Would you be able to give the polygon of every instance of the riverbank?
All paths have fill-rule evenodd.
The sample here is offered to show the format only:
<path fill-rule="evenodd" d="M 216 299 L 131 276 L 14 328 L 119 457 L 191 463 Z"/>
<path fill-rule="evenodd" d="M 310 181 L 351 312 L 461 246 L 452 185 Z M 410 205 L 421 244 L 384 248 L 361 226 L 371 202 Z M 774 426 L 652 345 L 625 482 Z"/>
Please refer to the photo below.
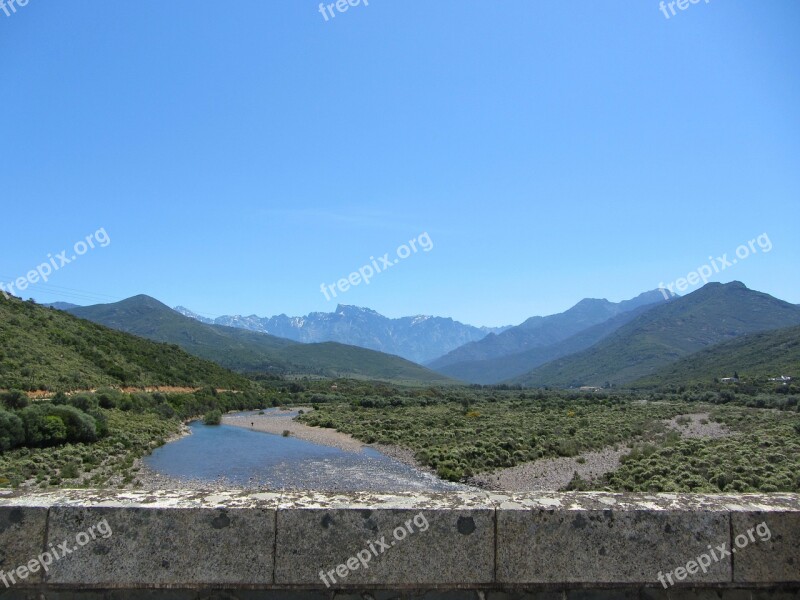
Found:
<path fill-rule="evenodd" d="M 288 430 L 289 435 L 312 443 L 334 447 L 347 452 L 361 452 L 366 444 L 348 435 L 329 428 L 311 427 L 294 420 L 301 410 L 305 412 L 313 410 L 309 407 L 293 407 L 262 412 L 265 414 L 229 414 L 222 417 L 222 424 L 278 435 L 282 435 Z"/>
<path fill-rule="evenodd" d="M 473 476 L 466 482 L 467 486 L 490 490 L 518 492 L 536 491 L 549 492 L 564 489 L 576 473 L 584 480 L 595 481 L 620 467 L 622 457 L 631 451 L 627 445 L 620 444 L 575 456 L 543 459 Z M 347 434 L 329 428 L 313 427 L 295 420 L 298 415 L 314 408 L 299 406 L 223 415 L 222 424 L 275 435 L 288 435 L 304 441 L 358 454 L 369 448 L 414 469 L 435 476 L 434 470 L 416 460 L 413 451 L 400 446 L 364 443 Z M 208 489 L 223 490 L 231 487 L 224 481 L 193 480 L 166 476 L 153 471 L 140 458 L 135 465 L 139 468 L 137 479 L 141 486 L 152 489 Z M 709 420 L 709 414 L 697 413 L 662 421 L 667 428 L 678 431 L 685 437 L 717 437 L 731 434 L 725 428 Z M 174 441 L 190 433 L 190 429 L 184 423 L 180 433 L 169 440 Z M 251 487 L 260 487 L 254 480 Z"/>
<path fill-rule="evenodd" d="M 359 491 L 390 492 L 416 491 L 425 492 L 465 490 L 466 486 L 444 481 L 428 473 L 385 455 L 347 436 L 321 428 L 312 428 L 292 421 L 301 410 L 264 409 L 260 411 L 227 414 L 221 426 L 208 426 L 200 422 L 190 424 L 192 435 L 159 449 L 140 463 L 136 483 L 150 489 L 181 489 L 220 490 L 239 489 L 354 492 Z M 296 435 L 280 435 L 290 429 Z"/>
<path fill-rule="evenodd" d="M 223 416 L 222 423 L 251 430 L 278 435 L 282 435 L 287 430 L 291 436 L 313 443 L 334 447 L 349 452 L 362 452 L 364 448 L 370 448 L 405 465 L 425 473 L 436 476 L 435 470 L 415 459 L 413 451 L 399 446 L 382 444 L 366 444 L 349 435 L 331 428 L 313 427 L 294 420 L 301 411 L 308 412 L 314 409 L 310 407 L 289 407 L 275 410 L 264 411 L 265 414 L 231 414 Z"/>
<path fill-rule="evenodd" d="M 144 461 L 146 455 L 135 458 L 132 470 L 136 472 L 136 476 L 132 482 L 124 485 L 124 489 L 149 489 L 153 490 L 162 489 L 209 489 L 208 482 L 201 487 L 201 482 L 195 482 L 195 486 L 190 481 L 179 478 L 170 477 L 157 473 L 147 466 Z M 177 441 L 192 434 L 187 421 L 180 424 L 180 430 L 166 439 L 164 445 Z M 121 482 L 111 482 L 111 487 L 119 487 Z M 213 489 L 223 489 L 221 487 Z"/>
<path fill-rule="evenodd" d="M 619 467 L 620 457 L 628 452 L 627 448 L 611 448 L 584 454 L 578 462 L 578 457 L 545 459 L 474 476 L 467 482 L 468 486 L 491 490 L 520 491 L 556 491 L 566 486 L 576 472 L 586 479 L 594 479 Z M 262 414 L 231 414 L 223 416 L 222 423 L 251 430 L 280 435 L 287 431 L 292 436 L 313 443 L 335 447 L 348 452 L 360 452 L 365 448 L 371 448 L 388 457 L 425 473 L 437 475 L 434 469 L 417 461 L 413 451 L 396 445 L 377 444 L 366 444 L 349 435 L 330 428 L 312 427 L 294 420 L 302 409 L 305 413 L 314 409 L 308 407 L 290 407 L 266 411 Z"/>

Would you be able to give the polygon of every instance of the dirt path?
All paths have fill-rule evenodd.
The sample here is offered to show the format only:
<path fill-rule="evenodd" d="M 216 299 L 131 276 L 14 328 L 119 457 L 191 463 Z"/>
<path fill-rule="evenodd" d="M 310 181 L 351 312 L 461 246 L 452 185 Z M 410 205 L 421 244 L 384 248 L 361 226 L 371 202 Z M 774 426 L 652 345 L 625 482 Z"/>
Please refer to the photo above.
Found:
<path fill-rule="evenodd" d="M 108 386 L 111 389 L 127 394 L 139 392 L 144 392 L 148 393 L 159 392 L 168 394 L 181 393 L 193 393 L 201 389 L 200 387 L 170 386 L 121 387 Z M 29 399 L 34 400 L 45 400 L 50 399 L 54 396 L 56 392 L 50 391 L 35 390 L 25 392 Z M 97 393 L 97 388 L 91 389 L 73 390 L 65 392 L 67 396 L 85 393 Z M 216 388 L 216 392 L 225 392 L 240 393 L 239 391 L 220 388 Z M 1 393 L 9 390 L 0 390 Z"/>

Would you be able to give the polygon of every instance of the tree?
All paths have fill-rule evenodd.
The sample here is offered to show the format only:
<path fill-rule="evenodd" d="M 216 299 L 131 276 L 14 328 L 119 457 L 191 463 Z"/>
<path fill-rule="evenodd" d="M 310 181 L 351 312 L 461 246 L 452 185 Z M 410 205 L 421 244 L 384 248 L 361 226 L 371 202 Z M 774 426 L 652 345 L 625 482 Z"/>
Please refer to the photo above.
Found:
<path fill-rule="evenodd" d="M 17 390 L 10 390 L 10 391 L 3 393 L 0 397 L 3 403 L 8 409 L 15 410 L 25 408 L 29 403 L 28 397 L 24 392 Z"/>
<path fill-rule="evenodd" d="M 16 415 L 0 408 L 0 452 L 11 449 L 24 443 L 25 439 L 25 432 L 22 420 Z"/>
<path fill-rule="evenodd" d="M 204 418 L 204 423 L 207 425 L 220 425 L 221 422 L 222 412 L 216 409 L 207 412 Z"/>

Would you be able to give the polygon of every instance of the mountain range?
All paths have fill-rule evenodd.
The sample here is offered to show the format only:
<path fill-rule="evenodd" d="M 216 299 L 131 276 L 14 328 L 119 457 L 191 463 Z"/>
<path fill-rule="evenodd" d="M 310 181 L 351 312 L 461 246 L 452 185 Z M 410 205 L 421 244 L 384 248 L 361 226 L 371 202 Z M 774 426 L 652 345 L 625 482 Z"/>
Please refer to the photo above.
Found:
<path fill-rule="evenodd" d="M 486 384 L 502 383 L 527 387 L 572 387 L 591 386 L 650 387 L 688 382 L 711 382 L 715 378 L 729 376 L 732 370 L 759 375 L 800 374 L 796 358 L 800 321 L 800 307 L 733 282 L 728 284 L 710 283 L 685 296 L 670 296 L 657 289 L 619 303 L 587 298 L 560 314 L 531 318 L 517 326 L 490 333 L 440 317 L 389 319 L 369 309 L 341 305 L 335 313 L 315 313 L 303 318 L 222 317 L 231 326 L 206 322 L 199 315 L 187 316 L 148 296 L 136 296 L 121 302 L 84 307 L 57 305 L 73 315 L 148 339 L 180 346 L 184 351 L 240 373 L 350 377 L 430 385 L 463 382 Z M 331 335 L 375 345 L 400 345 L 421 355 L 432 355 L 441 344 L 454 344 L 459 335 L 482 337 L 465 343 L 428 363 L 430 369 L 398 356 L 367 348 L 335 342 L 303 342 L 254 330 L 262 327 L 309 338 Z"/>
<path fill-rule="evenodd" d="M 204 323 L 179 313 L 155 299 L 145 295 L 139 295 L 116 303 L 68 308 L 67 312 L 84 319 L 115 329 L 156 341 L 175 344 L 191 354 L 214 362 L 234 371 L 245 373 L 301 374 L 328 377 L 352 377 L 414 383 L 454 383 L 449 378 L 400 357 L 354 346 L 331 342 L 311 344 L 305 344 L 263 333 L 237 328 Z"/>
<path fill-rule="evenodd" d="M 339 304 L 334 312 L 314 312 L 302 317 L 290 317 L 284 314 L 270 317 L 248 316 L 222 316 L 215 319 L 204 317 L 182 306 L 175 306 L 175 311 L 204 323 L 239 328 L 271 335 L 304 343 L 333 342 L 357 346 L 399 356 L 418 363 L 425 363 L 468 343 L 477 341 L 491 334 L 502 332 L 509 327 L 473 327 L 448 318 L 421 315 L 391 319 L 371 309 Z"/>
<path fill-rule="evenodd" d="M 726 284 L 709 283 L 692 293 L 659 305 L 635 318 L 587 349 L 553 361 L 538 367 L 511 381 L 525 386 L 540 387 L 546 386 L 561 387 L 616 385 L 624 385 L 654 374 L 668 365 L 714 345 L 748 334 L 800 325 L 800 307 L 748 288 L 739 281 Z M 715 375 L 706 373 L 708 380 Z"/>
<path fill-rule="evenodd" d="M 658 289 L 638 295 L 632 299 L 616 303 L 603 299 L 584 299 L 565 312 L 545 317 L 532 317 L 518 326 L 510 328 L 498 334 L 490 334 L 481 340 L 467 344 L 427 364 L 432 369 L 452 377 L 474 383 L 488 384 L 497 383 L 523 374 L 537 366 L 584 349 L 591 346 L 639 314 L 659 304 L 664 304 L 676 296 L 665 296 Z"/>

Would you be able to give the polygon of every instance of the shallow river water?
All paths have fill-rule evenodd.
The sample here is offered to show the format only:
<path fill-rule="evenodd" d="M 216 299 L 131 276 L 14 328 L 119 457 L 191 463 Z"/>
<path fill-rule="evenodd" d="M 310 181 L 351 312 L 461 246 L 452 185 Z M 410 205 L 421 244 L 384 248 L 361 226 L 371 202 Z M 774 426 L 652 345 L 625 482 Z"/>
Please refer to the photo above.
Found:
<path fill-rule="evenodd" d="M 223 482 L 236 487 L 260 487 L 268 489 L 305 489 L 323 491 L 450 491 L 466 488 L 460 485 L 444 481 L 430 474 L 388 457 L 373 449 L 367 447 L 358 452 L 351 452 L 294 438 L 259 432 L 228 425 L 207 426 L 201 422 L 192 422 L 190 426 L 191 434 L 161 447 L 144 459 L 145 464 L 154 471 L 171 477 L 196 481 Z"/>

